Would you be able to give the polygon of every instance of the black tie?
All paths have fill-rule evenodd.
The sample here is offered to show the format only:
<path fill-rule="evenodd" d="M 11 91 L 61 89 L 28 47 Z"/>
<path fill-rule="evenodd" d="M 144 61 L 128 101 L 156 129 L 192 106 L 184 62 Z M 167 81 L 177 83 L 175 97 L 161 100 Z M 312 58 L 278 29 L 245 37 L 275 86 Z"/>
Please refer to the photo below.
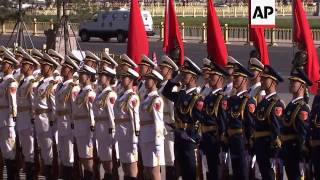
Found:
<path fill-rule="evenodd" d="M 63 83 L 60 83 L 58 89 L 58 91 L 63 87 Z"/>
<path fill-rule="evenodd" d="M 22 86 L 25 81 L 25 79 L 21 80 L 23 81 L 20 81 L 18 88 Z"/>
<path fill-rule="evenodd" d="M 40 87 L 44 82 L 44 80 L 41 80 L 39 83 L 38 87 Z"/>

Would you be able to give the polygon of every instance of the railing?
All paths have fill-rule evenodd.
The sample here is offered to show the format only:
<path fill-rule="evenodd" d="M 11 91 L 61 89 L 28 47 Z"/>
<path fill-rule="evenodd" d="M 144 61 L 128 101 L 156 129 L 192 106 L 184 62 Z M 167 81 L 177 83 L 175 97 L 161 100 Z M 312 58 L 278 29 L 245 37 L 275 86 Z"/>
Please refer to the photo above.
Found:
<path fill-rule="evenodd" d="M 202 6 L 176 6 L 176 12 L 177 16 L 184 17 L 205 17 L 207 14 L 207 9 L 206 4 Z M 232 7 L 226 6 L 228 7 L 216 7 L 216 11 L 218 16 L 223 17 L 248 17 L 248 6 L 230 6 Z M 151 5 L 153 6 L 142 6 L 142 9 L 149 10 L 153 17 L 164 17 L 164 6 L 157 6 Z M 26 12 L 27 15 L 55 15 L 57 11 L 54 7 L 50 9 L 43 10 L 31 9 Z M 288 6 L 281 6 L 276 7 L 278 17 L 279 16 L 285 16 L 292 15 L 292 7 L 287 5 Z M 81 7 L 82 8 L 89 8 L 90 12 L 94 13 L 97 11 L 106 10 L 112 7 L 108 6 L 101 6 L 93 7 L 91 6 Z M 305 6 L 305 10 L 306 14 L 310 16 L 315 14 L 316 10 L 316 6 Z M 69 14 L 76 14 L 76 9 L 72 9 Z M 125 6 L 128 7 L 130 6 Z"/>
<path fill-rule="evenodd" d="M 249 43 L 248 32 L 248 27 L 229 27 L 227 23 L 221 27 L 223 34 L 226 43 L 235 42 L 242 42 Z M 279 42 L 284 43 L 292 43 L 292 29 L 278 28 L 271 29 L 265 29 L 265 36 L 268 43 L 273 46 Z M 197 40 L 202 43 L 206 43 L 206 30 L 207 28 L 205 23 L 201 26 L 185 26 L 184 23 L 181 23 L 180 28 L 182 34 L 182 38 L 186 41 L 191 40 Z M 27 28 L 30 34 L 36 36 L 43 35 L 46 30 L 55 28 L 54 27 L 53 19 L 49 22 L 38 22 L 35 18 L 32 23 L 26 23 Z M 12 32 L 15 24 L 12 20 L 1 25 L 0 34 L 7 34 Z M 154 30 L 159 40 L 163 40 L 163 36 L 164 28 L 163 21 L 160 26 L 154 26 Z M 320 44 L 320 29 L 312 29 L 312 33 L 314 40 L 316 44 Z M 70 23 L 71 27 L 77 34 L 79 29 L 79 24 L 75 23 Z"/>

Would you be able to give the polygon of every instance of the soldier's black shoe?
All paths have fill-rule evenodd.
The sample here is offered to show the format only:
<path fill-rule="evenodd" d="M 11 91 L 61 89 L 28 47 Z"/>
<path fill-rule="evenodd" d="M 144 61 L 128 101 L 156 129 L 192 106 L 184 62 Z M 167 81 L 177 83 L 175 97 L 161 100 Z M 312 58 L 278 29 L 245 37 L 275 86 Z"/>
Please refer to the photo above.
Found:
<path fill-rule="evenodd" d="M 93 172 L 92 171 L 84 170 L 84 180 L 93 180 Z"/>
<path fill-rule="evenodd" d="M 137 178 L 136 177 L 124 176 L 124 180 L 137 180 Z"/>
<path fill-rule="evenodd" d="M 50 165 L 46 165 L 45 168 L 45 176 L 46 180 L 54 180 L 54 177 L 52 173 L 52 166 Z"/>
<path fill-rule="evenodd" d="M 165 168 L 166 176 L 166 180 L 177 180 L 176 170 L 174 166 L 166 166 Z"/>
<path fill-rule="evenodd" d="M 72 180 L 72 175 L 73 167 L 63 166 L 63 172 L 62 176 L 63 180 Z"/>
<path fill-rule="evenodd" d="M 17 173 L 16 170 L 16 164 L 15 160 L 5 160 L 5 164 L 7 169 L 7 179 L 10 180 L 15 180 L 16 174 Z"/>
<path fill-rule="evenodd" d="M 34 180 L 35 170 L 35 164 L 30 162 L 26 162 L 25 165 L 26 166 L 25 169 L 26 176 L 26 180 Z"/>
<path fill-rule="evenodd" d="M 112 180 L 113 178 L 112 174 L 108 173 L 105 173 L 104 175 L 104 179 L 102 180 Z"/>

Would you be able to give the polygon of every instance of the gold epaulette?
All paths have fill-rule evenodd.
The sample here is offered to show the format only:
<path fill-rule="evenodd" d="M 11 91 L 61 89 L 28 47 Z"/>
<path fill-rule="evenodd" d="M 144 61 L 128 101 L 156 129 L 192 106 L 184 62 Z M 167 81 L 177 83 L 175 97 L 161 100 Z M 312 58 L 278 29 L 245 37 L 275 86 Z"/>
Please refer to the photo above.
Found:
<path fill-rule="evenodd" d="M 49 84 L 46 89 L 45 91 L 41 96 L 42 100 L 44 98 L 49 98 L 53 88 L 56 83 L 54 80 L 51 80 L 49 83 Z"/>
<path fill-rule="evenodd" d="M 153 105 L 158 97 L 161 97 L 159 95 L 155 95 L 151 97 L 152 99 L 151 98 L 151 103 L 149 105 L 147 109 L 148 112 L 152 112 L 153 106 Z"/>
<path fill-rule="evenodd" d="M 283 122 L 284 126 L 288 127 L 292 127 L 291 126 L 295 129 L 296 129 L 295 120 L 295 119 L 298 114 L 298 113 L 300 110 L 302 106 L 303 104 L 304 106 L 304 101 L 302 100 L 300 101 L 298 101 L 298 103 L 296 107 L 290 117 L 290 121 L 288 122 L 287 122 L 284 120 Z"/>
<path fill-rule="evenodd" d="M 214 103 L 213 107 L 210 111 L 209 107 L 211 106 L 206 106 L 206 113 L 210 116 L 215 115 L 216 118 L 218 116 L 218 112 L 220 105 L 220 103 L 223 97 L 223 94 L 220 93 L 217 98 L 215 102 Z"/>
<path fill-rule="evenodd" d="M 97 102 L 98 107 L 100 108 L 104 108 L 106 105 L 106 101 L 110 93 L 111 92 L 113 91 L 110 90 L 106 91 L 106 92 L 102 98 Z"/>
<path fill-rule="evenodd" d="M 66 88 L 66 93 L 64 93 L 64 99 L 63 97 L 64 103 L 68 101 L 70 98 L 70 96 L 72 92 L 73 87 L 77 86 L 76 85 L 75 83 L 71 82 L 68 84 L 67 90 Z"/>

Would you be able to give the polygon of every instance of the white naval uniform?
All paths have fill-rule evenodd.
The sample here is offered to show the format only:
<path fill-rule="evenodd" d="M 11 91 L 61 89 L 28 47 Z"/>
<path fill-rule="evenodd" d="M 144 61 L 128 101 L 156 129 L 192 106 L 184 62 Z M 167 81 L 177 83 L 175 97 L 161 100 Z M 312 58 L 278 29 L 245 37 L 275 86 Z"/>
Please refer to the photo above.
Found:
<path fill-rule="evenodd" d="M 55 94 L 57 84 L 55 84 L 54 77 L 52 76 L 44 79 L 39 82 L 37 88 L 34 88 L 34 93 L 35 125 L 38 141 L 41 151 L 41 156 L 44 161 L 44 165 L 52 165 L 53 155 L 53 144 L 56 140 L 57 130 L 55 126 L 50 127 L 50 121 L 55 122 L 56 118 L 55 111 L 56 113 Z"/>
<path fill-rule="evenodd" d="M 34 117 L 33 113 L 34 111 L 34 94 L 33 89 L 37 87 L 37 82 L 35 82 L 35 78 L 32 74 L 22 80 L 19 85 L 17 92 L 17 102 L 18 110 L 17 123 L 16 121 L 17 128 L 19 135 L 20 143 L 22 147 L 22 152 L 24 156 L 24 161 L 29 162 L 33 163 L 34 161 L 34 127 L 31 121 Z"/>
<path fill-rule="evenodd" d="M 80 158 L 85 159 L 89 158 L 93 158 L 93 150 L 94 146 L 93 139 L 93 132 L 91 132 L 90 126 L 94 126 L 95 120 L 94 122 L 93 104 L 96 94 L 93 90 L 91 85 L 87 85 L 81 89 L 77 97 L 72 106 L 72 116 L 74 120 L 74 129 L 73 133 L 76 140 L 78 150 Z"/>
<path fill-rule="evenodd" d="M 164 104 L 162 99 L 159 95 L 157 91 L 153 91 L 146 95 L 148 96 L 141 102 L 140 109 L 140 116 L 141 114 L 140 122 L 141 130 L 140 128 L 139 144 L 141 148 L 141 153 L 144 167 L 154 167 L 162 165 L 165 165 L 164 142 L 164 136 L 165 130 L 163 118 L 163 112 Z"/>
<path fill-rule="evenodd" d="M 16 80 L 18 84 L 19 84 L 22 79 L 23 81 L 24 76 L 21 72 L 21 68 L 17 68 L 19 69 L 16 69 L 13 75 L 15 80 Z"/>
<path fill-rule="evenodd" d="M 132 90 L 134 89 L 130 89 L 123 92 L 118 98 L 116 102 L 114 107 L 115 123 L 116 128 L 115 133 L 115 140 L 118 141 L 119 149 L 119 155 L 121 163 L 132 163 L 138 161 L 138 137 L 135 131 L 140 131 L 140 125 L 139 108 L 140 104 L 138 95 Z"/>
<path fill-rule="evenodd" d="M 15 158 L 15 144 L 16 136 L 14 128 L 15 127 L 15 123 L 13 120 L 14 117 L 17 117 L 17 106 L 16 93 L 18 85 L 16 81 L 14 79 L 13 74 L 9 74 L 4 76 L 2 81 L 0 84 L 0 117 L 2 117 L 0 123 L 0 140 L 1 138 L 0 144 L 1 152 L 4 159 L 14 160 Z"/>
<path fill-rule="evenodd" d="M 64 166 L 72 166 L 74 161 L 73 142 L 73 137 L 71 125 L 73 123 L 72 120 L 72 104 L 74 101 L 80 90 L 79 86 L 73 82 L 73 78 L 64 82 L 63 82 L 58 85 L 57 88 L 55 98 L 56 96 L 56 111 L 57 119 L 58 137 L 59 145 L 58 143 L 59 155 L 60 155 L 59 159 Z"/>
<path fill-rule="evenodd" d="M 113 109 L 115 102 L 117 98 L 117 94 L 112 90 L 110 86 L 101 91 L 97 96 L 93 104 L 93 109 L 96 123 L 95 124 L 95 133 L 97 150 L 98 156 L 101 161 L 111 161 L 112 159 L 112 148 L 114 144 L 114 131 L 115 127 L 114 120 L 114 113 Z"/>
<path fill-rule="evenodd" d="M 165 127 L 166 131 L 164 143 L 165 161 L 165 165 L 170 166 L 174 166 L 175 155 L 174 154 L 174 132 L 173 127 L 175 122 L 174 115 L 174 103 L 168 99 L 161 95 L 162 99 L 163 97 L 164 107 L 163 112 Z M 168 81 L 164 81 L 161 85 L 161 88 L 159 89 L 159 93 L 162 94 L 163 89 Z"/>
<path fill-rule="evenodd" d="M 147 91 L 145 87 L 145 83 L 146 81 L 145 80 L 141 80 L 139 83 L 137 89 L 138 87 L 137 91 L 141 102 L 142 100 L 143 102 L 145 95 L 147 95 Z"/>

